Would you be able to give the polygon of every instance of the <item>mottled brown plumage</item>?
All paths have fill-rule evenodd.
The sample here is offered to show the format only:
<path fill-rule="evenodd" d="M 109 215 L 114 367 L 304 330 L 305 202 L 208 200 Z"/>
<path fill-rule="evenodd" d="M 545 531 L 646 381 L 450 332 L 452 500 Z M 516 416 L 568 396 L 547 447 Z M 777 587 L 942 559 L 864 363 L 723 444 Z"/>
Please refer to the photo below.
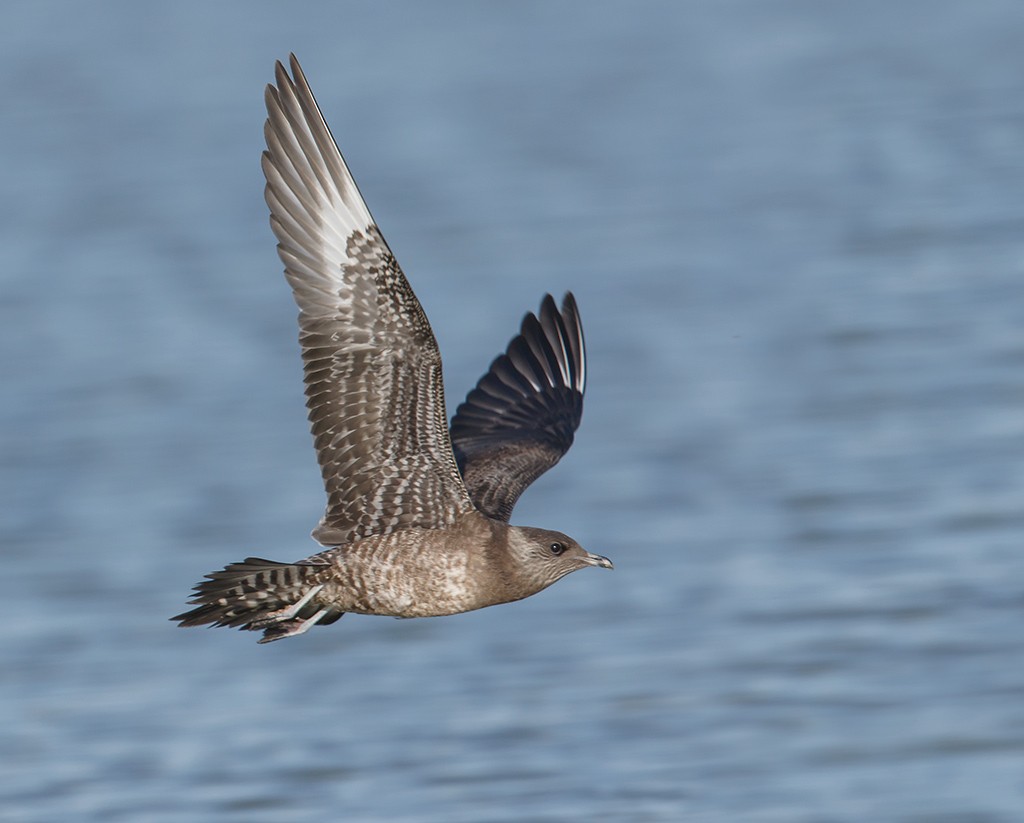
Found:
<path fill-rule="evenodd" d="M 440 353 L 426 315 L 368 211 L 293 54 L 290 75 L 278 62 L 275 86 L 267 86 L 266 151 L 263 156 L 267 200 L 280 255 L 299 310 L 299 324 L 309 418 L 328 500 L 326 510 L 312 536 L 328 549 L 294 564 L 251 558 L 211 574 L 196 587 L 195 608 L 174 618 L 185 627 L 210 623 L 264 631 L 261 643 L 297 634 L 351 612 L 411 617 L 452 614 L 528 597 L 580 567 L 612 565 L 561 533 L 506 524 L 521 491 L 565 454 L 580 420 L 585 383 L 583 335 L 575 300 L 567 294 L 560 313 L 548 295 L 538 316 L 528 314 L 520 331 L 459 408 L 449 433 L 445 412 Z"/>

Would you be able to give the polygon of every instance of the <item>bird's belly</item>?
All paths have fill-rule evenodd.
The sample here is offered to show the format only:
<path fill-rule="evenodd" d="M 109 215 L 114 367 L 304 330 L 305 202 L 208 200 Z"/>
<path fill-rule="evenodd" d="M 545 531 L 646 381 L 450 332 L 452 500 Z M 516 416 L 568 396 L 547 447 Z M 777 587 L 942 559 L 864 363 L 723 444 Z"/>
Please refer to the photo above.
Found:
<path fill-rule="evenodd" d="M 405 557 L 399 562 L 382 562 L 370 563 L 346 562 L 337 584 L 331 587 L 331 599 L 337 607 L 349 612 L 410 618 L 448 615 L 468 611 L 483 606 L 472 580 L 467 573 L 467 564 L 454 557 L 445 557 L 442 563 L 434 556 L 427 562 L 416 562 L 416 558 Z"/>

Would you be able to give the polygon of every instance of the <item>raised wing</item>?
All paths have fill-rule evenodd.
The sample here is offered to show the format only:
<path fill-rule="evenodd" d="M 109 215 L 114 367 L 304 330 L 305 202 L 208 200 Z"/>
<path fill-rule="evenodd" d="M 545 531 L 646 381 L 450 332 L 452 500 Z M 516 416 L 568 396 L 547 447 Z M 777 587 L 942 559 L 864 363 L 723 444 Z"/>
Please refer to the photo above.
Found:
<path fill-rule="evenodd" d="M 505 354 L 499 356 L 457 410 L 451 424 L 451 437 L 459 467 L 474 504 L 487 515 L 507 522 L 517 499 L 530 483 L 554 465 L 569 449 L 581 419 L 585 380 L 585 350 L 583 332 L 574 296 L 566 293 L 560 313 L 550 295 L 544 296 L 539 317 L 529 312 L 523 320 L 520 333 L 509 344 Z"/>
<path fill-rule="evenodd" d="M 454 458 L 446 423 L 440 354 L 428 320 L 370 214 L 322 116 L 294 54 L 290 59 L 292 76 L 277 62 L 275 86 L 267 86 L 266 150 L 262 163 L 267 182 L 265 194 L 285 273 L 299 308 L 299 324 L 309 418 L 328 499 L 326 512 L 312 536 L 323 545 L 341 545 L 360 537 L 413 527 L 442 528 L 472 506 Z"/>

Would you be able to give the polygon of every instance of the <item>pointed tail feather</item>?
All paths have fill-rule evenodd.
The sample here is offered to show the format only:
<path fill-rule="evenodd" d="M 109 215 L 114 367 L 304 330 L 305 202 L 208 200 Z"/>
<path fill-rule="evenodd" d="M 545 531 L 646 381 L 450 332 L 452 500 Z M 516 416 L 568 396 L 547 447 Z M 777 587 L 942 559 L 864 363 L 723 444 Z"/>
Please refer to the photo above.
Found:
<path fill-rule="evenodd" d="M 290 608 L 300 603 L 318 581 L 323 566 L 312 564 L 290 564 L 250 557 L 241 562 L 230 564 L 221 571 L 206 574 L 206 579 L 195 586 L 195 597 L 189 602 L 197 607 L 172 618 L 183 628 L 208 624 L 254 630 L 274 628 L 275 624 L 300 623 L 326 610 L 311 597 L 296 612 Z M 328 609 L 315 620 L 322 624 L 334 622 L 343 613 Z M 274 636 L 286 636 L 280 628 L 275 628 Z"/>

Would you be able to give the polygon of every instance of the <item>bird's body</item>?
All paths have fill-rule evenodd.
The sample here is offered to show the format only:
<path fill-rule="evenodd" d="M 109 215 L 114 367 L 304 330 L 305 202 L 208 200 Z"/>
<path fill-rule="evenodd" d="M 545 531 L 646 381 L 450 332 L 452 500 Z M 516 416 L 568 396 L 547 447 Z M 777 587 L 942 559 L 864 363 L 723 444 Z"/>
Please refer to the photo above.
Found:
<path fill-rule="evenodd" d="M 348 546 L 330 549 L 313 557 L 326 565 L 311 564 L 310 582 L 325 584 L 317 600 L 341 612 L 404 617 L 428 617 L 455 614 L 520 599 L 523 582 L 538 590 L 555 580 L 522 580 L 506 549 L 507 541 L 519 538 L 517 528 L 492 520 L 474 510 L 461 516 L 455 526 L 444 529 L 410 529 L 384 536 L 370 536 Z"/>
<path fill-rule="evenodd" d="M 612 565 L 559 532 L 508 525 L 509 514 L 522 491 L 567 451 L 580 420 L 585 379 L 582 329 L 574 299 L 568 294 L 560 311 L 548 295 L 538 316 L 527 314 L 521 330 L 459 408 L 449 431 L 445 409 L 440 354 L 427 317 L 369 213 L 293 55 L 291 78 L 279 62 L 276 86 L 267 87 L 267 151 L 263 156 L 267 200 L 282 262 L 297 303 L 309 417 L 328 499 L 326 510 L 312 536 L 328 549 L 294 564 L 251 558 L 209 575 L 196 587 L 195 608 L 175 618 L 184 626 L 211 623 L 264 631 L 263 642 L 302 633 L 315 624 L 329 624 L 348 612 L 406 617 L 427 617 L 458 613 L 529 597 L 577 568 Z"/>

